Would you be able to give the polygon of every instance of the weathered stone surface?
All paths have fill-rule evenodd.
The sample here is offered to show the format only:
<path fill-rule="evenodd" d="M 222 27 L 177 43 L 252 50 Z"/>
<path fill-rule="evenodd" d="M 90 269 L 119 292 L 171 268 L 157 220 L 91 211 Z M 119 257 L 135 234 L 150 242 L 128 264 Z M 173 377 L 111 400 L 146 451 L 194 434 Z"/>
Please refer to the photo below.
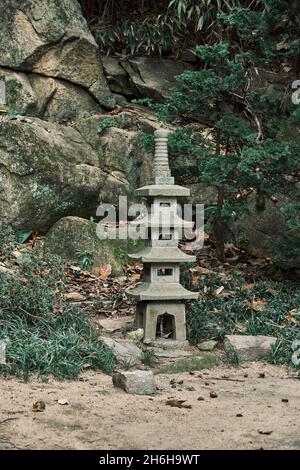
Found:
<path fill-rule="evenodd" d="M 100 163 L 98 155 L 84 139 L 80 133 L 72 128 L 35 119 L 1 117 L 0 122 L 0 139 L 1 143 L 0 154 L 0 225 L 10 223 L 16 229 L 26 229 L 45 232 L 59 219 L 70 214 L 85 217 L 95 216 L 100 191 L 108 194 L 112 187 L 114 192 L 125 185 L 121 180 L 110 175 L 109 179 L 105 168 Z"/>
<path fill-rule="evenodd" d="M 8 113 L 35 116 L 52 121 L 69 121 L 82 116 L 86 116 L 92 113 L 101 111 L 101 108 L 97 100 L 85 89 L 67 81 L 54 78 L 49 78 L 36 74 L 30 73 L 16 72 L 0 67 L 0 79 L 4 80 L 6 85 L 6 108 Z"/>
<path fill-rule="evenodd" d="M 109 169 L 109 173 L 122 181 L 126 184 L 125 179 L 130 184 L 126 187 L 128 196 L 133 197 L 133 187 L 139 187 L 149 182 L 151 173 L 151 164 L 153 157 L 150 152 L 143 148 L 139 143 L 137 137 L 139 132 L 147 127 L 147 132 L 152 132 L 156 127 L 156 120 L 151 121 L 142 117 L 137 113 L 122 112 L 115 116 L 111 116 L 96 114 L 84 119 L 78 119 L 73 125 L 98 153 L 101 164 Z M 114 191 L 109 196 L 106 200 L 114 203 L 119 193 Z M 105 200 L 102 193 L 99 200 Z M 109 124 L 108 128 L 104 127 Z"/>
<path fill-rule="evenodd" d="M 63 80 L 45 77 L 35 74 L 29 74 L 28 76 L 32 87 L 35 93 L 38 105 L 38 117 L 52 121 L 70 121 L 82 116 L 86 116 L 94 112 L 99 112 L 101 109 L 99 104 L 95 98 L 93 98 L 89 92 L 83 88 Z"/>
<path fill-rule="evenodd" d="M 286 205 L 297 200 L 297 193 L 295 195 L 296 185 L 293 189 L 293 194 L 280 195 L 276 200 L 272 200 L 266 197 L 264 201 L 265 206 L 262 208 L 256 206 L 256 198 L 255 194 L 248 197 L 247 206 L 247 212 L 238 218 L 232 224 L 232 229 L 236 239 L 240 240 L 239 245 L 254 256 L 264 256 L 276 260 L 283 255 L 285 259 L 280 264 L 284 267 L 295 267 L 300 266 L 300 258 L 286 252 L 281 248 L 275 245 L 282 236 L 291 236 L 294 240 L 298 239 L 300 244 L 300 233 L 297 234 L 288 228 L 282 210 Z M 298 193 L 298 197 L 300 201 L 300 187 Z"/>
<path fill-rule="evenodd" d="M 121 364 L 125 365 L 126 367 L 135 365 L 141 363 L 141 356 L 142 352 L 140 348 L 134 343 L 130 341 L 126 340 L 119 339 L 117 340 L 110 337 L 102 336 L 101 340 L 104 345 L 112 349 L 112 351 L 117 361 Z"/>
<path fill-rule="evenodd" d="M 120 316 L 122 317 L 114 318 L 115 317 L 109 318 L 102 318 L 97 321 L 97 322 L 104 331 L 109 333 L 113 333 L 121 330 L 126 327 L 134 324 L 135 316 Z"/>
<path fill-rule="evenodd" d="M 107 79 L 110 88 L 112 92 L 123 95 L 128 96 L 133 96 L 133 91 L 131 87 L 130 87 L 128 75 L 124 68 L 121 66 L 122 62 L 119 61 L 120 58 L 103 55 L 102 54 L 101 58 L 104 70 L 104 73 Z"/>
<path fill-rule="evenodd" d="M 217 341 L 213 340 L 206 340 L 208 341 L 204 341 L 198 344 L 197 347 L 202 351 L 210 351 L 214 350 L 218 343 Z"/>
<path fill-rule="evenodd" d="M 122 107 L 126 107 L 130 106 L 130 104 L 124 96 L 120 94 L 114 93 L 112 93 L 112 95 L 115 101 L 117 106 Z"/>
<path fill-rule="evenodd" d="M 103 160 L 108 168 L 111 168 L 117 170 L 126 175 L 131 171 L 130 166 L 130 155 L 132 154 L 134 142 L 136 136 L 135 132 L 117 128 L 115 127 L 110 127 L 103 132 L 100 136 L 101 145 L 103 152 Z"/>
<path fill-rule="evenodd" d="M 137 371 L 121 372 L 113 375 L 113 383 L 115 387 L 121 388 L 127 392 L 131 394 L 148 395 L 153 395 L 156 391 L 156 386 L 153 373 L 152 371 L 135 370 Z"/>
<path fill-rule="evenodd" d="M 183 341 L 167 339 L 156 339 L 155 341 L 151 341 L 147 343 L 150 346 L 152 346 L 156 348 L 167 350 L 188 350 L 190 347 L 189 342 L 185 340 Z"/>
<path fill-rule="evenodd" d="M 38 107 L 37 98 L 29 80 L 28 76 L 24 73 L 17 73 L 11 70 L 1 67 L 0 68 L 0 79 L 5 81 L 6 89 L 6 104 L 8 112 L 14 112 L 23 114 L 38 115 Z"/>
<path fill-rule="evenodd" d="M 216 366 L 220 360 L 219 356 L 215 353 L 209 352 L 203 352 L 200 354 L 194 354 L 187 357 L 180 358 L 174 362 L 162 365 L 155 369 L 154 373 L 159 373 L 163 374 L 187 372 L 197 370 L 205 369 Z"/>
<path fill-rule="evenodd" d="M 118 248 L 122 247 L 122 242 L 118 240 L 100 240 L 96 232 L 97 224 L 88 220 L 77 217 L 69 216 L 61 219 L 50 229 L 45 238 L 45 252 L 58 255 L 70 264 L 75 263 L 79 263 L 81 260 L 79 253 L 87 252 L 91 254 L 92 258 L 92 268 L 101 267 L 107 265 L 111 265 L 113 274 L 118 275 L 122 273 L 122 264 L 118 256 Z"/>
<path fill-rule="evenodd" d="M 157 358 L 161 358 L 176 359 L 183 357 L 187 357 L 193 354 L 194 353 L 193 351 L 178 349 L 165 349 L 156 347 L 152 349 L 153 353 Z"/>
<path fill-rule="evenodd" d="M 131 341 L 138 342 L 142 341 L 142 340 L 144 336 L 144 329 L 142 328 L 138 328 L 137 330 L 131 331 L 126 334 L 127 339 Z"/>
<path fill-rule="evenodd" d="M 97 45 L 82 14 L 78 0 L 2 0 L 1 5 L 0 28 L 0 65 L 15 70 L 27 72 L 35 72 L 44 76 L 61 78 L 82 87 L 98 100 L 100 104 L 108 108 L 112 108 L 114 103 L 105 78 Z"/>
<path fill-rule="evenodd" d="M 176 82 L 175 77 L 187 70 L 193 70 L 195 66 L 176 60 L 155 58 L 141 57 L 136 57 L 122 62 L 122 66 L 126 71 L 129 76 L 129 81 L 135 93 L 136 96 L 149 97 L 157 101 L 163 101 L 164 97 L 170 94 L 171 87 L 175 85 Z"/>
<path fill-rule="evenodd" d="M 224 341 L 224 346 L 227 353 L 234 351 L 237 355 L 240 361 L 253 361 L 258 360 L 264 358 L 271 352 L 272 348 L 276 341 L 277 337 L 264 336 L 260 335 L 256 336 L 230 335 L 226 335 Z"/>

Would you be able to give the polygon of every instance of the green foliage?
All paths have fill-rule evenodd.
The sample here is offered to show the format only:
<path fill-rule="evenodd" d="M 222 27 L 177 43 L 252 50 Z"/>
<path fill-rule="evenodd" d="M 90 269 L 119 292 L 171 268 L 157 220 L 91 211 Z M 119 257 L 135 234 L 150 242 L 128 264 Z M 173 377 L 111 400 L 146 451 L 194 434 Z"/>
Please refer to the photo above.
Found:
<path fill-rule="evenodd" d="M 99 133 L 103 132 L 104 130 L 112 127 L 117 126 L 117 122 L 116 119 L 113 119 L 108 118 L 101 120 L 99 125 L 98 132 Z"/>
<path fill-rule="evenodd" d="M 190 304 L 187 314 L 187 323 L 189 338 L 196 344 L 203 340 L 211 339 L 222 340 L 226 334 L 270 335 L 279 338 L 269 360 L 274 363 L 287 363 L 291 364 L 293 351 L 292 345 L 295 340 L 300 340 L 300 312 L 295 311 L 299 307 L 300 295 L 298 285 L 290 281 L 274 281 L 261 278 L 254 284 L 248 284 L 243 276 L 232 276 L 228 279 L 222 272 L 215 272 L 212 276 L 203 278 L 198 285 L 194 286 L 194 290 L 200 291 L 200 300 Z M 230 292 L 228 296 L 218 296 L 214 295 L 215 290 L 222 285 L 225 293 Z M 256 300 L 266 302 L 261 310 L 255 310 L 255 304 Z M 236 363 L 235 357 L 231 357 L 232 362 Z"/>
<path fill-rule="evenodd" d="M 152 152 L 153 152 L 155 148 L 155 144 L 154 135 L 152 134 L 143 133 L 139 133 L 136 138 L 136 143 L 147 151 Z"/>
<path fill-rule="evenodd" d="M 249 6 L 253 8 L 263 2 L 252 0 L 228 0 L 224 2 L 216 0 L 126 0 L 117 3 L 113 0 L 80 0 L 86 16 L 102 50 L 108 53 L 139 54 L 162 54 L 180 50 L 185 47 L 190 47 L 200 42 L 206 35 L 206 42 L 213 42 L 219 28 L 217 19 L 219 14 L 230 12 L 232 8 L 237 7 L 241 5 L 245 7 Z"/>
<path fill-rule="evenodd" d="M 60 295 L 64 291 L 66 280 L 60 259 L 56 258 L 41 259 L 38 255 L 32 253 L 23 259 L 21 264 L 14 274 L 0 273 L 0 339 L 8 338 L 6 353 L 7 365 L 2 365 L 0 370 L 7 373 L 14 374 L 26 379 L 33 373 L 44 375 L 52 374 L 61 378 L 74 378 L 87 366 L 109 372 L 113 370 L 114 360 L 111 351 L 103 346 L 97 330 L 92 326 L 89 320 L 79 308 L 65 304 Z M 17 245 L 12 233 L 0 234 L 0 259 L 8 256 Z"/>
<path fill-rule="evenodd" d="M 239 366 L 240 362 L 240 359 L 235 349 L 230 345 L 228 346 L 226 353 L 227 353 L 227 357 L 230 363 L 236 366 Z"/>
<path fill-rule="evenodd" d="M 147 349 L 142 351 L 141 358 L 142 363 L 150 367 L 154 366 L 155 362 L 155 356 L 154 351 L 150 349 Z"/>
<path fill-rule="evenodd" d="M 277 194 L 289 192 L 291 186 L 290 177 L 295 178 L 299 169 L 299 160 L 300 146 L 292 141 L 277 138 L 282 123 L 289 115 L 290 109 L 282 109 L 282 103 L 259 90 L 252 84 L 251 65 L 268 66 L 272 58 L 276 67 L 275 54 L 278 60 L 283 58 L 282 45 L 277 41 L 283 41 L 281 33 L 277 32 L 269 6 L 274 7 L 277 20 L 284 20 L 283 0 L 266 0 L 260 3 L 266 8 L 263 12 L 259 9 L 250 11 L 240 5 L 229 12 L 218 13 L 218 19 L 224 26 L 220 41 L 213 44 L 200 45 L 196 49 L 197 54 L 203 65 L 199 71 L 187 71 L 177 77 L 178 84 L 162 104 L 154 105 L 159 117 L 164 121 L 171 121 L 183 127 L 170 138 L 170 148 L 178 158 L 178 164 L 175 157 L 175 175 L 184 174 L 185 179 L 196 174 L 200 176 L 202 182 L 214 187 L 217 194 L 217 204 L 208 210 L 217 246 L 218 259 L 224 260 L 224 233 L 232 215 L 246 209 L 246 195 L 254 189 L 261 199 Z M 290 39 L 294 36 L 292 25 L 287 33 Z M 298 121 L 298 114 L 294 111 L 291 118 Z M 289 225 L 294 218 L 286 212 Z M 252 49 L 250 55 L 246 48 L 251 44 Z M 299 251 L 299 238 L 296 242 L 296 251 Z M 185 153 L 185 161 L 179 156 Z M 294 237 L 289 237 L 290 245 Z M 235 44 L 239 37 L 239 45 Z M 289 57 L 285 54 L 285 61 Z"/>
<path fill-rule="evenodd" d="M 81 261 L 81 266 L 83 270 L 90 270 L 93 264 L 93 255 L 91 252 L 87 251 L 82 251 L 84 252 L 78 251 L 77 254 Z"/>

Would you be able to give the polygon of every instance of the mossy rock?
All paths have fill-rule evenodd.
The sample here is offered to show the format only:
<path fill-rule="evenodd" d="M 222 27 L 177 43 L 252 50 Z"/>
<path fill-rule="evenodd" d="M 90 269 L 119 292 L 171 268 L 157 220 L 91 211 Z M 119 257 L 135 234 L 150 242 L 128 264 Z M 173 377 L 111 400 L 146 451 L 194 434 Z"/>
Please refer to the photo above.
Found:
<path fill-rule="evenodd" d="M 128 249 L 126 240 L 102 240 L 97 237 L 97 223 L 77 217 L 70 216 L 60 219 L 48 232 L 45 239 L 45 253 L 58 255 L 69 264 L 80 264 L 82 258 L 80 254 L 89 253 L 92 261 L 91 269 L 101 268 L 106 265 L 111 265 L 113 275 L 119 275 L 123 273 L 123 267 L 127 261 L 127 251 Z"/>

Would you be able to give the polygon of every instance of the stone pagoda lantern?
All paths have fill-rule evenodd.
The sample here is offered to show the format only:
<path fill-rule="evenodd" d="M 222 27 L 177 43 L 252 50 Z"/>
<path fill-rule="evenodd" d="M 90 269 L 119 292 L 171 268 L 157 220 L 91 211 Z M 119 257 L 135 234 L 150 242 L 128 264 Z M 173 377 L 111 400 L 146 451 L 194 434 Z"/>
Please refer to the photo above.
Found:
<path fill-rule="evenodd" d="M 143 275 L 141 284 L 127 293 L 137 300 L 136 311 L 136 327 L 144 329 L 144 342 L 153 345 L 163 342 L 164 345 L 172 345 L 186 342 L 185 300 L 196 299 L 199 294 L 186 290 L 180 283 L 180 263 L 195 262 L 195 256 L 191 256 L 184 253 L 178 248 L 178 242 L 184 228 L 192 230 L 193 222 L 188 222 L 182 219 L 178 214 L 177 198 L 189 196 L 191 190 L 174 184 L 174 179 L 171 175 L 168 158 L 168 130 L 158 130 L 154 132 L 156 142 L 152 184 L 136 190 L 135 194 L 147 199 L 148 214 L 139 223 L 145 230 L 148 235 L 147 243 L 144 249 L 136 254 L 128 255 L 132 260 L 143 262 Z"/>

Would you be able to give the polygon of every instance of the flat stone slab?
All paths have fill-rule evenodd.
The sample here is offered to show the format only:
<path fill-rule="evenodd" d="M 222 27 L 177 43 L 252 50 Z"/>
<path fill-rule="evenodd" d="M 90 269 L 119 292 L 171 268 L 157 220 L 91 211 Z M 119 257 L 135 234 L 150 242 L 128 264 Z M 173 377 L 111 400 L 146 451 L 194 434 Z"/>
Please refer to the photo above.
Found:
<path fill-rule="evenodd" d="M 187 340 L 183 341 L 167 339 L 159 339 L 145 343 L 147 346 L 151 346 L 157 348 L 168 350 L 188 350 L 190 347 L 189 343 Z"/>
<path fill-rule="evenodd" d="M 125 365 L 127 367 L 133 366 L 137 364 L 141 364 L 141 356 L 142 352 L 140 348 L 138 348 L 134 342 L 126 340 L 119 339 L 117 340 L 106 336 L 102 336 L 101 340 L 103 344 L 111 349 L 114 355 L 116 360 L 121 364 Z"/>
<path fill-rule="evenodd" d="M 157 390 L 153 373 L 152 371 L 137 370 L 131 371 L 121 372 L 114 374 L 112 378 L 114 386 L 122 389 L 131 394 L 146 395 L 153 395 Z"/>
<path fill-rule="evenodd" d="M 135 320 L 135 316 L 123 316 L 125 317 L 113 318 L 105 318 L 98 320 L 98 324 L 106 331 L 109 333 L 113 333 L 113 332 L 122 330 L 123 327 L 126 327 L 126 325 L 133 324 Z"/>
<path fill-rule="evenodd" d="M 194 351 L 182 350 L 181 349 L 177 350 L 157 348 L 154 348 L 153 351 L 154 355 L 158 358 L 164 358 L 175 359 L 183 357 L 186 357 L 191 355 L 194 354 Z"/>
<path fill-rule="evenodd" d="M 264 358 L 272 351 L 272 347 L 275 343 L 277 339 L 276 337 L 265 336 L 261 335 L 256 336 L 236 335 L 226 335 L 224 341 L 224 347 L 227 354 L 233 351 L 236 353 L 240 361 L 253 361 L 258 360 Z"/>

